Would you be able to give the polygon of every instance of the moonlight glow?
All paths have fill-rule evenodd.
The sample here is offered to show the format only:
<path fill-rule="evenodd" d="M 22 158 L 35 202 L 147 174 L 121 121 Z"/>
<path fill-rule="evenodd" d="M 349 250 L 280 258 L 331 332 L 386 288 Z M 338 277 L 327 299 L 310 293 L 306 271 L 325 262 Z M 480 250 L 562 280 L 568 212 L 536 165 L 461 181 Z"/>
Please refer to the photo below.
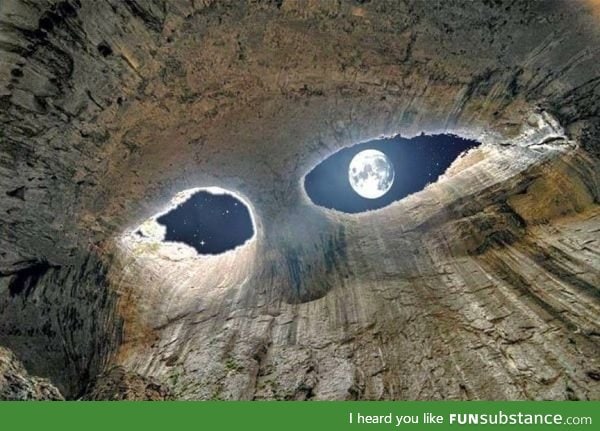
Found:
<path fill-rule="evenodd" d="M 361 196 L 368 199 L 376 199 L 386 194 L 392 186 L 394 179 L 394 168 L 385 154 L 376 150 L 370 149 L 362 151 L 354 156 L 349 165 L 348 178 L 353 189 Z"/>

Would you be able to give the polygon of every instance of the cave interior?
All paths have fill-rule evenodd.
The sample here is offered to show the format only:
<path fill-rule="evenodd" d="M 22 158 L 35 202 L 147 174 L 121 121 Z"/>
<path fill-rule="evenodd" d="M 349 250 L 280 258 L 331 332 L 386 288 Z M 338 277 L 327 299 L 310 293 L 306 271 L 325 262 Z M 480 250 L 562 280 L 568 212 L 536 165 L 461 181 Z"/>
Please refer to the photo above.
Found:
<path fill-rule="evenodd" d="M 355 0 L 168 0 L 2 0 L 0 8 L 0 399 L 79 400 L 488 400 L 600 400 L 600 3 L 596 0 L 495 1 Z M 309 173 L 337 153 L 363 143 L 400 137 L 411 144 L 426 136 L 452 136 L 479 143 L 439 172 L 439 178 L 372 210 L 346 211 L 313 202 L 305 186 Z M 244 205 L 252 230 L 241 242 L 212 254 L 165 235 L 164 217 L 204 189 L 226 193 Z"/>

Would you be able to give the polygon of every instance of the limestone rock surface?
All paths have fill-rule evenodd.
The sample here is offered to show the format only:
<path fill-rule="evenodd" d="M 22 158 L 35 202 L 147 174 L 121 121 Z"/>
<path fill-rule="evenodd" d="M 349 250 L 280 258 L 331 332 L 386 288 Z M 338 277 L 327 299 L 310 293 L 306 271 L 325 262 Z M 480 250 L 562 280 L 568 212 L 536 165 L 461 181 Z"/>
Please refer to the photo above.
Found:
<path fill-rule="evenodd" d="M 48 379 L 68 399 L 575 399 L 600 399 L 600 8 L 595 0 L 498 1 L 352 0 L 301 1 L 187 0 L 4 0 L 0 2 L 0 345 L 14 352 L 29 373 Z M 414 136 L 423 133 L 455 133 L 483 144 L 455 162 L 437 183 L 377 211 L 351 215 L 313 206 L 302 188 L 303 177 L 324 158 L 341 148 L 384 135 Z M 234 191 L 248 202 L 256 222 L 256 237 L 235 251 L 209 258 L 174 252 L 173 245 L 140 243 L 130 234 L 182 190 L 213 185 Z M 60 394 L 11 364 L 25 389 L 2 394 Z"/>
<path fill-rule="evenodd" d="M 160 401 L 173 399 L 172 395 L 167 387 L 163 386 L 149 378 L 132 373 L 125 370 L 121 367 L 114 367 L 104 372 L 97 377 L 92 387 L 87 390 L 83 398 L 83 400 L 138 401 Z"/>
<path fill-rule="evenodd" d="M 25 369 L 12 352 L 5 348 L 0 347 L 0 399 L 10 401 L 35 400 L 65 400 L 59 390 L 46 379 L 30 376 Z"/>

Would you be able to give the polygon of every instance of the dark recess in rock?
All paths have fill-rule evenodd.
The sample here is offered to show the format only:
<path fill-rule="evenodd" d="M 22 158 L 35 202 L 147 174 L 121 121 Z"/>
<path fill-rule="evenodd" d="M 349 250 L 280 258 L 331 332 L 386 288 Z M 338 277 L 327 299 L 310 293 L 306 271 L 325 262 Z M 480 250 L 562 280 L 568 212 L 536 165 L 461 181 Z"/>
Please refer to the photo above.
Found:
<path fill-rule="evenodd" d="M 111 47 L 104 41 L 99 44 L 98 44 L 97 48 L 99 52 L 103 57 L 107 57 L 110 55 L 112 55 L 113 51 Z"/>
<path fill-rule="evenodd" d="M 19 295 L 28 296 L 32 289 L 34 289 L 40 278 L 44 276 L 51 268 L 56 268 L 56 266 L 51 266 L 48 262 L 40 261 L 29 266 L 14 273 L 9 285 L 9 292 L 12 297 Z"/>
<path fill-rule="evenodd" d="M 17 68 L 11 70 L 11 75 L 14 77 L 18 78 L 23 77 L 23 71 L 21 69 Z"/>
<path fill-rule="evenodd" d="M 161 32 L 162 30 L 164 19 L 164 14 L 166 10 L 166 3 L 161 0 L 144 1 L 134 0 L 125 0 L 125 5 L 128 7 L 132 14 L 141 20 L 151 29 L 156 32 Z M 161 15 L 157 14 L 160 10 Z"/>
<path fill-rule="evenodd" d="M 596 381 L 600 381 L 600 371 L 589 371 L 585 373 L 591 378 L 591 379 Z"/>
<path fill-rule="evenodd" d="M 10 191 L 7 191 L 6 194 L 7 196 L 16 198 L 20 199 L 24 201 L 25 199 L 25 192 L 26 188 L 23 186 L 17 188 Z"/>

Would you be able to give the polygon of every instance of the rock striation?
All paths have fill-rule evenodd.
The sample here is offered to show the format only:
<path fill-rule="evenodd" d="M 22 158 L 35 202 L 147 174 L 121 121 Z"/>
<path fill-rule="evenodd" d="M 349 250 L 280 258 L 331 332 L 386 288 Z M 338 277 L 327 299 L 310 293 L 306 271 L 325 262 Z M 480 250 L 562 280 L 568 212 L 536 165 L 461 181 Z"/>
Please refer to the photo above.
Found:
<path fill-rule="evenodd" d="M 461 1 L 307 1 L 9 0 L 0 3 L 0 320 L 0 354 L 11 378 L 0 382 L 0 398 L 133 399 L 600 399 L 600 177 L 600 17 L 596 1 L 483 1 L 466 6 Z M 427 133 L 454 133 L 483 143 L 454 163 L 440 181 L 379 211 L 348 215 L 312 205 L 302 187 L 303 177 L 325 157 L 344 147 L 380 136 Z M 162 210 L 181 190 L 214 186 L 233 191 L 247 201 L 256 222 L 256 237 L 233 252 L 201 258 L 172 244 L 135 242 L 131 232 Z"/>

